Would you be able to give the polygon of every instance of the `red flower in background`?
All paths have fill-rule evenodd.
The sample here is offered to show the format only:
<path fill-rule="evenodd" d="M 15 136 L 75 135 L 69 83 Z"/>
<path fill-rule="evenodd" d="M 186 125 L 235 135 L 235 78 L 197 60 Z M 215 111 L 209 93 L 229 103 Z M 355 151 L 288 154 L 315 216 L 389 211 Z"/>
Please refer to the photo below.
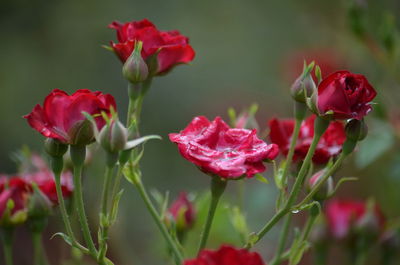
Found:
<path fill-rule="evenodd" d="M 184 158 L 198 166 L 203 172 L 216 175 L 223 178 L 232 179 L 239 178 L 245 175 L 249 178 L 255 174 L 263 172 L 265 168 L 263 161 L 268 159 L 272 160 L 278 155 L 279 151 L 278 147 L 274 144 L 268 144 L 258 138 L 256 134 L 256 130 L 239 129 L 239 128 L 232 129 L 218 116 L 211 122 L 203 116 L 199 116 L 194 118 L 188 126 L 184 130 L 179 133 L 173 133 L 169 134 L 170 140 L 178 145 L 179 151 Z"/>
<path fill-rule="evenodd" d="M 323 164 L 328 162 L 330 158 L 336 156 L 341 152 L 342 146 L 346 138 L 343 122 L 335 121 L 330 123 L 330 125 L 322 136 L 318 144 L 313 157 L 313 163 Z M 295 120 L 291 119 L 283 120 L 273 119 L 269 121 L 270 133 L 270 141 L 278 145 L 282 153 L 286 156 L 288 153 L 292 135 L 293 133 Z M 316 116 L 312 114 L 310 117 L 303 121 L 300 131 L 298 140 L 297 139 L 293 161 L 297 161 L 305 158 L 312 141 L 314 134 L 314 123 Z"/>
<path fill-rule="evenodd" d="M 245 249 L 236 249 L 230 246 L 222 246 L 217 250 L 202 250 L 196 259 L 188 260 L 184 261 L 184 265 L 265 265 L 261 257 L 258 253 L 254 252 L 250 252 Z"/>
<path fill-rule="evenodd" d="M 6 176 L 1 176 L 0 179 L 0 220 L 3 216 L 3 215 L 7 208 L 7 204 L 9 200 L 13 200 L 14 206 L 11 210 L 11 216 L 16 215 L 19 211 L 23 211 L 27 210 L 27 206 L 29 197 L 32 192 L 32 188 L 28 182 L 22 178 L 16 177 L 9 178 Z"/>
<path fill-rule="evenodd" d="M 165 73 L 171 69 L 177 64 L 188 63 L 192 61 L 195 55 L 193 48 L 189 44 L 189 39 L 185 36 L 181 35 L 178 31 L 159 31 L 154 24 L 146 19 L 139 21 L 134 21 L 126 23 L 114 22 L 109 25 L 109 27 L 117 31 L 117 38 L 119 43 L 111 42 L 111 46 L 122 62 L 126 61 L 133 51 L 136 41 L 143 41 L 142 57 L 145 60 L 158 52 L 157 59 L 158 65 L 157 74 Z"/>
<path fill-rule="evenodd" d="M 58 199 L 56 191 L 56 187 L 53 173 L 51 171 L 48 167 L 44 160 L 40 156 L 36 154 L 32 154 L 29 158 L 22 173 L 23 179 L 31 183 L 36 183 L 38 187 L 41 191 L 54 205 L 58 205 Z M 66 171 L 61 174 L 61 187 L 64 198 L 69 198 L 72 194 L 74 189 L 72 177 L 72 172 Z"/>
<path fill-rule="evenodd" d="M 188 197 L 186 192 L 181 192 L 179 195 L 178 199 L 177 199 L 173 202 L 168 210 L 168 212 L 174 220 L 178 229 L 185 229 L 189 228 L 194 224 L 195 216 L 195 212 L 194 207 Z"/>
<path fill-rule="evenodd" d="M 102 112 L 110 113 L 111 106 L 116 110 L 116 106 L 114 98 L 109 94 L 103 94 L 99 91 L 95 92 L 85 89 L 78 90 L 71 95 L 59 89 L 55 89 L 46 97 L 42 106 L 36 105 L 30 114 L 24 116 L 27 120 L 30 126 L 46 137 L 57 139 L 67 144 L 85 144 L 90 143 L 93 139 L 93 133 L 89 130 L 82 129 L 86 119 L 82 112 L 86 112 L 92 115 L 99 114 Z M 97 125 L 99 130 L 106 124 L 100 114 L 96 119 Z"/>
<path fill-rule="evenodd" d="M 367 206 L 365 202 L 356 201 L 348 200 L 333 200 L 328 203 L 326 207 L 326 214 L 330 231 L 333 237 L 337 239 L 342 239 L 349 235 L 350 231 L 356 226 L 354 225 L 360 224 L 368 212 Z M 383 229 L 384 224 L 385 220 L 382 213 L 378 206 L 375 205 L 375 207 L 372 213 L 377 223 L 379 229 Z"/>
<path fill-rule="evenodd" d="M 323 115 L 328 112 L 332 112 L 333 118 L 336 119 L 352 119 L 352 118 L 360 120 L 372 110 L 371 101 L 376 97 L 376 92 L 365 77 L 365 76 L 358 74 L 354 74 L 348 71 L 338 71 L 323 79 L 322 81 L 318 86 L 317 108 L 320 114 Z"/>

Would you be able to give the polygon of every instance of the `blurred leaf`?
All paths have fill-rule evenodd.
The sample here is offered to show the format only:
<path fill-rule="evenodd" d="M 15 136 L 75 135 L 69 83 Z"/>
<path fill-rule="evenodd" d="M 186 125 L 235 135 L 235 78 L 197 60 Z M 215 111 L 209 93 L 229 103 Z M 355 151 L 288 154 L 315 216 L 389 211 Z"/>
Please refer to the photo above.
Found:
<path fill-rule="evenodd" d="M 245 216 L 241 211 L 239 207 L 235 206 L 230 208 L 230 220 L 232 224 L 235 229 L 239 234 L 240 235 L 242 240 L 242 244 L 245 244 L 247 241 L 247 236 L 249 235 L 249 231 Z"/>
<path fill-rule="evenodd" d="M 363 168 L 367 166 L 375 161 L 388 150 L 393 147 L 395 140 L 394 133 L 391 126 L 385 122 L 380 120 L 374 119 L 368 122 L 369 127 L 369 131 L 368 135 L 366 139 L 360 142 L 359 147 L 355 154 L 355 160 L 357 168 Z"/>
<path fill-rule="evenodd" d="M 149 140 L 153 139 L 157 139 L 161 140 L 162 139 L 161 136 L 155 135 L 149 135 L 147 136 L 146 136 L 132 140 L 127 142 L 124 148 L 124 150 L 127 150 L 132 149 L 141 144 L 144 143 Z"/>
<path fill-rule="evenodd" d="M 260 174 L 256 174 L 255 177 L 258 181 L 263 182 L 261 183 L 269 184 L 269 182 L 264 176 Z"/>

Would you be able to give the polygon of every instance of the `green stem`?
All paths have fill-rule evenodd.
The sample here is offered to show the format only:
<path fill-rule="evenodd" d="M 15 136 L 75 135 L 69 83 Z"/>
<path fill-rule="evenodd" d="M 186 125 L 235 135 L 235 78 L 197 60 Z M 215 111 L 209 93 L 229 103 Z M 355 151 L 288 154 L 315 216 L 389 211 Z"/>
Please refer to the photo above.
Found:
<path fill-rule="evenodd" d="M 207 242 L 212 223 L 220 198 L 224 191 L 226 187 L 227 183 L 227 181 L 223 180 L 219 177 L 212 177 L 211 184 L 211 200 L 207 218 L 206 222 L 204 226 L 198 250 L 198 254 L 205 247 Z"/>
<path fill-rule="evenodd" d="M 250 248 L 262 238 L 282 217 L 289 213 L 300 191 L 303 184 L 309 168 L 311 161 L 320 138 L 327 128 L 330 122 L 319 117 L 317 117 L 315 121 L 314 128 L 314 136 L 312 142 L 298 174 L 288 199 L 284 207 L 276 213 L 266 225 L 256 234 L 256 238 L 252 242 L 248 242 L 245 247 Z"/>
<path fill-rule="evenodd" d="M 304 108 L 304 104 L 296 102 L 295 105 L 294 112 L 296 117 L 293 131 L 292 135 L 289 149 L 282 173 L 282 183 L 286 183 L 287 174 L 293 160 L 294 153 L 302 122 L 304 118 L 305 114 Z M 280 236 L 278 243 L 278 247 L 274 258 L 271 263 L 271 265 L 276 265 L 280 263 L 282 253 L 283 253 L 286 242 L 288 236 L 289 228 L 291 220 L 291 214 L 288 214 L 284 223 Z"/>
<path fill-rule="evenodd" d="M 14 229 L 12 228 L 3 228 L 2 227 L 1 232 L 3 243 L 3 248 L 5 263 L 7 265 L 13 265 L 13 253 L 12 249 L 13 241 Z"/>
<path fill-rule="evenodd" d="M 175 257 L 177 265 L 181 265 L 183 261 L 183 257 L 173 238 L 172 238 L 164 224 L 160 218 L 158 213 L 156 209 L 151 201 L 147 192 L 145 189 L 143 184 L 139 177 L 136 177 L 133 182 L 151 215 L 157 226 L 160 230 L 162 234 L 168 245 L 172 251 Z"/>
<path fill-rule="evenodd" d="M 303 111 L 299 110 L 301 107 L 300 103 L 296 102 L 295 109 L 295 117 L 296 115 L 295 123 L 292 135 L 289 149 L 285 164 L 283 169 L 282 178 L 282 183 L 286 183 L 286 180 L 287 174 L 292 162 L 295 149 L 300 130 L 302 121 L 303 121 L 304 117 Z"/>
<path fill-rule="evenodd" d="M 284 250 L 284 249 L 289 232 L 289 229 L 292 217 L 292 214 L 288 214 L 286 217 L 280 236 L 278 243 L 278 248 L 277 248 L 275 256 L 271 262 L 270 265 L 276 265 L 280 263 L 281 261 L 281 256 Z"/>
<path fill-rule="evenodd" d="M 98 261 L 103 261 L 105 257 L 107 250 L 107 246 L 108 232 L 109 226 L 108 219 L 109 221 L 108 212 L 108 200 L 111 181 L 113 170 L 114 172 L 114 167 L 115 166 L 111 165 L 106 167 L 104 184 L 103 188 L 102 197 L 102 202 L 100 220 L 100 235 L 98 239 L 99 243 L 99 248 Z M 107 218 L 107 222 L 105 225 L 103 222 L 103 218 Z"/>
<path fill-rule="evenodd" d="M 122 177 L 122 170 L 124 165 L 119 164 L 118 167 L 117 172 L 114 183 L 112 191 L 111 200 L 111 202 L 115 202 L 114 201 L 119 189 Z"/>
<path fill-rule="evenodd" d="M 72 229 L 69 219 L 63 196 L 61 185 L 61 174 L 63 167 L 63 158 L 61 157 L 51 157 L 51 162 L 52 168 L 54 175 L 56 187 L 56 191 L 60 209 L 60 211 L 62 218 L 67 234 L 70 239 L 73 246 L 79 249 L 84 253 L 88 253 L 88 249 L 87 249 L 80 244 L 77 241 Z"/>
<path fill-rule="evenodd" d="M 77 212 L 81 226 L 83 234 L 84 239 L 88 247 L 89 251 L 92 256 L 97 258 L 97 251 L 92 238 L 89 227 L 84 207 L 84 204 L 82 190 L 82 186 L 81 181 L 82 165 L 74 165 L 74 174 L 73 179 L 76 196 L 75 205 L 77 209 Z"/>
<path fill-rule="evenodd" d="M 47 265 L 48 263 L 46 257 L 45 259 L 45 255 L 42 242 L 42 233 L 38 232 L 32 232 L 32 238 L 34 253 L 34 264 L 37 265 Z"/>
<path fill-rule="evenodd" d="M 305 204 L 310 201 L 319 190 L 329 178 L 329 177 L 333 175 L 333 173 L 337 171 L 337 170 L 340 166 L 345 158 L 348 155 L 342 152 L 339 156 L 337 160 L 335 162 L 324 174 L 321 179 L 313 188 L 301 202 L 297 204 L 294 208 L 297 208 Z"/>

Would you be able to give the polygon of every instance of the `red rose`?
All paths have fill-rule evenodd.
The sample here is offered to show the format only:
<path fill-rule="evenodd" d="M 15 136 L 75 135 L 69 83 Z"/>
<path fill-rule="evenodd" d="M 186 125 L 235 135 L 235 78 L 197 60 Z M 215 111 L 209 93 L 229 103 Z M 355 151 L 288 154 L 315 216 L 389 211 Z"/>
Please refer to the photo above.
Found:
<path fill-rule="evenodd" d="M 193 225 L 195 218 L 195 211 L 193 206 L 190 200 L 189 200 L 186 192 L 181 192 L 179 195 L 178 199 L 174 201 L 168 210 L 168 212 L 171 216 L 175 222 L 178 229 L 185 229 L 189 228 Z"/>
<path fill-rule="evenodd" d="M 158 52 L 157 59 L 158 67 L 156 71 L 157 74 L 165 73 L 171 69 L 177 64 L 188 63 L 193 60 L 195 53 L 193 49 L 189 44 L 189 39 L 178 32 L 180 31 L 161 31 L 156 28 L 155 25 L 146 19 L 143 20 L 130 22 L 123 24 L 115 21 L 108 26 L 117 31 L 117 38 L 119 43 L 111 42 L 111 46 L 122 62 L 126 61 L 133 51 L 136 41 L 143 41 L 142 57 L 145 60 Z"/>
<path fill-rule="evenodd" d="M 330 158 L 336 156 L 341 152 L 342 146 L 346 138 L 344 126 L 342 122 L 338 121 L 330 122 L 330 125 L 322 136 L 318 144 L 313 157 L 313 163 L 323 164 L 328 162 Z M 272 142 L 278 145 L 282 153 L 286 156 L 288 153 L 295 122 L 294 119 L 283 120 L 273 119 L 269 121 L 271 143 Z M 297 161 L 305 158 L 312 141 L 314 134 L 314 123 L 316 116 L 312 114 L 310 117 L 303 121 L 300 131 L 298 140 L 297 139 L 293 161 Z"/>
<path fill-rule="evenodd" d="M 352 229 L 357 225 L 362 223 L 368 212 L 367 210 L 367 206 L 365 202 L 347 200 L 335 200 L 328 203 L 326 209 L 326 214 L 330 231 L 333 237 L 337 239 L 342 239 L 349 235 Z M 378 206 L 375 206 L 373 213 L 374 216 L 380 229 L 383 229 L 384 224 L 385 220 Z"/>
<path fill-rule="evenodd" d="M 1 176 L 0 179 L 0 221 L 2 218 L 4 213 L 7 208 L 7 204 L 9 200 L 13 200 L 14 206 L 11 210 L 11 217 L 18 213 L 18 212 L 27 210 L 28 202 L 29 197 L 32 191 L 30 184 L 25 180 L 21 178 L 17 177 L 8 178 L 7 176 Z"/>
<path fill-rule="evenodd" d="M 94 138 L 92 130 L 82 127 L 91 125 L 83 124 L 86 119 L 82 112 L 86 112 L 92 115 L 104 113 L 110 114 L 110 107 L 116 108 L 115 99 L 109 94 L 103 94 L 99 91 L 95 92 L 85 89 L 78 90 L 71 95 L 59 89 L 55 89 L 46 97 L 42 106 L 36 105 L 30 114 L 24 116 L 27 120 L 30 126 L 46 137 L 57 139 L 66 144 L 89 144 Z M 105 120 L 99 115 L 95 118 L 99 131 L 105 124 Z"/>
<path fill-rule="evenodd" d="M 51 201 L 53 205 L 57 205 L 58 201 L 54 176 L 52 172 L 46 163 L 43 158 L 35 153 L 34 153 L 29 156 L 24 158 L 20 167 L 20 174 L 24 180 L 30 183 L 35 183 L 44 195 Z M 61 174 L 61 187 L 64 198 L 68 198 L 72 195 L 74 188 L 72 178 L 72 172 L 66 171 Z"/>
<path fill-rule="evenodd" d="M 322 80 L 318 87 L 317 107 L 320 114 L 323 115 L 328 112 L 332 112 L 333 118 L 336 119 L 350 119 L 352 118 L 360 120 L 372 110 L 371 101 L 376 97 L 376 92 L 365 77 L 366 76 L 351 73 L 347 71 L 338 71 L 329 75 L 329 76 Z"/>
<path fill-rule="evenodd" d="M 184 261 L 184 265 L 266 265 L 259 254 L 255 252 L 250 252 L 245 249 L 236 249 L 230 246 L 222 246 L 217 250 L 202 250 L 196 259 L 188 260 Z"/>
<path fill-rule="evenodd" d="M 251 130 L 235 128 L 235 129 L 230 128 L 220 117 L 217 117 L 211 122 L 203 116 L 199 116 L 194 118 L 190 124 L 185 129 L 179 133 L 173 133 L 169 134 L 170 140 L 178 145 L 179 150 L 182 156 L 199 167 L 203 172 L 216 175 L 225 178 L 232 179 L 239 178 L 245 175 L 249 178 L 255 174 L 263 172 L 265 168 L 263 161 L 268 159 L 272 160 L 278 155 L 279 151 L 278 147 L 274 144 L 268 144 L 258 138 L 255 129 Z"/>

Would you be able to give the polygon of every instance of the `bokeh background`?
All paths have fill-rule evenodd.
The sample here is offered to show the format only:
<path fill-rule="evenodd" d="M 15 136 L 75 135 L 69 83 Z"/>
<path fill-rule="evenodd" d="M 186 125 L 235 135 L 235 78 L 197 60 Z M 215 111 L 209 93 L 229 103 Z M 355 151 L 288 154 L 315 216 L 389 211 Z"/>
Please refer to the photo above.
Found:
<path fill-rule="evenodd" d="M 194 116 L 205 115 L 211 119 L 218 115 L 227 119 L 227 108 L 233 107 L 239 110 L 253 103 L 259 103 L 257 119 L 262 130 L 266 129 L 267 120 L 272 117 L 290 117 L 292 110 L 289 89 L 291 83 L 301 71 L 303 60 L 316 60 L 322 67 L 323 75 L 338 69 L 345 69 L 366 75 L 379 93 L 375 112 L 368 120 L 372 131 L 361 148 L 363 155 L 354 155 L 341 171 L 340 175 L 360 177 L 358 182 L 345 184 L 340 190 L 339 197 L 365 199 L 373 196 L 389 218 L 399 217 L 400 157 L 399 148 L 400 120 L 399 65 L 392 63 L 397 53 L 389 51 L 385 34 L 389 23 L 399 26 L 400 2 L 395 0 L 358 0 L 355 4 L 360 6 L 364 13 L 363 22 L 376 43 L 378 51 L 356 36 L 357 24 L 349 18 L 350 1 L 287 0 L 275 1 L 204 0 L 200 1 L 176 0 L 135 1 L 55 0 L 15 0 L 0 2 L 0 27 L 1 31 L 0 54 L 0 162 L 0 171 L 11 175 L 16 169 L 10 155 L 24 145 L 42 153 L 43 137 L 29 127 L 23 117 L 55 87 L 71 92 L 83 87 L 110 93 L 116 97 L 120 116 L 124 117 L 127 107 L 127 84 L 121 74 L 121 64 L 114 54 L 101 47 L 116 39 L 115 32 L 106 26 L 114 20 L 123 22 L 148 18 L 163 30 L 177 29 L 190 38 L 190 42 L 196 51 L 196 57 L 192 64 L 178 67 L 165 77 L 156 78 L 144 102 L 142 130 L 143 134 L 160 134 L 164 140 L 148 142 L 142 165 L 146 187 L 162 192 L 169 191 L 172 199 L 182 190 L 190 191 L 199 198 L 209 185 L 209 179 L 179 155 L 176 146 L 168 141 L 168 133 L 180 131 Z M 163 241 L 133 186 L 126 183 L 117 225 L 112 230 L 110 253 L 119 265 L 137 265 L 167 264 Z M 253 179 L 246 181 L 245 210 L 251 231 L 257 231 L 275 210 L 276 189 L 273 183 L 263 184 Z M 103 175 L 102 160 L 104 154 L 100 151 L 95 154 L 95 160 L 85 172 L 85 195 L 92 222 L 97 223 L 98 196 Z M 60 264 L 60 257 L 68 256 L 68 249 L 59 237 L 50 240 L 51 235 L 60 229 L 60 217 L 55 213 L 46 232 L 45 243 L 52 264 Z M 222 242 L 239 243 L 229 219 L 229 215 L 222 206 L 210 243 L 210 247 L 216 247 Z M 19 228 L 15 244 L 17 265 L 31 264 L 31 244 L 25 228 Z M 267 258 L 272 257 L 279 227 L 271 232 L 257 248 Z M 237 204 L 237 188 L 233 183 L 224 197 L 226 203 Z M 199 237 L 199 230 L 196 226 L 189 238 Z M 389 54 L 393 60 L 381 60 L 381 53 Z"/>

